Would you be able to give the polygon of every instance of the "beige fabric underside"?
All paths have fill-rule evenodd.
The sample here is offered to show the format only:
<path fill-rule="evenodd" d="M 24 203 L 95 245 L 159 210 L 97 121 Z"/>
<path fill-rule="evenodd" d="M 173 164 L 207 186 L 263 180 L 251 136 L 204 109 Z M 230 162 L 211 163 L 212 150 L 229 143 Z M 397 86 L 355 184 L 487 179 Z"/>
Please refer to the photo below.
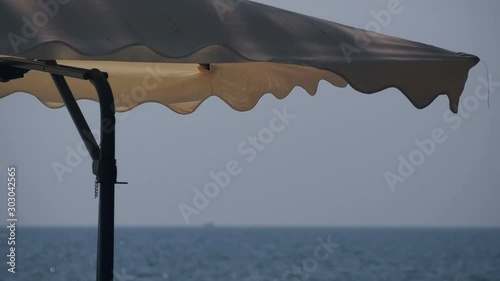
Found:
<path fill-rule="evenodd" d="M 277 63 L 262 63 L 258 62 L 240 63 L 212 64 L 209 71 L 198 64 L 186 63 L 139 63 L 95 61 L 59 61 L 59 64 L 91 69 L 96 68 L 109 74 L 109 82 L 114 92 L 116 111 L 127 111 L 143 103 L 152 102 L 160 103 L 181 114 L 187 114 L 193 112 L 203 101 L 211 96 L 217 96 L 234 109 L 240 111 L 251 110 L 265 93 L 270 93 L 279 99 L 284 99 L 297 85 L 303 88 L 311 95 L 315 95 L 319 81 L 325 80 L 338 87 L 347 87 L 347 82 L 337 75 L 328 71 L 320 70 L 311 67 Z M 48 107 L 57 108 L 64 104 L 49 74 L 35 71 L 31 71 L 26 74 L 24 79 L 13 80 L 1 85 L 0 98 L 14 92 L 24 92 L 32 94 Z M 97 101 L 97 95 L 92 85 L 87 81 L 68 78 L 68 82 L 76 99 L 85 99 Z"/>

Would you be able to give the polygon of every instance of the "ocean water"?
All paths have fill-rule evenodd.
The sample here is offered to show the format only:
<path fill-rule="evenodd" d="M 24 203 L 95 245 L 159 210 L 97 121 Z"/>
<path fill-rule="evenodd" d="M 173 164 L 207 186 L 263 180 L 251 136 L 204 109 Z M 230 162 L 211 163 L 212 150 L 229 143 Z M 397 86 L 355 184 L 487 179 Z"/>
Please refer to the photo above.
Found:
<path fill-rule="evenodd" d="M 377 280 L 398 281 L 488 281 L 500 280 L 500 230 L 490 229 L 347 229 L 309 228 L 176 228 L 155 229 L 135 228 L 120 228 L 116 230 L 115 253 L 115 281 L 147 280 L 204 281 L 289 280 L 293 281 L 306 280 L 373 281 Z M 96 228 L 20 228 L 17 232 L 17 255 L 16 274 L 7 273 L 7 245 L 4 237 L 0 243 L 2 267 L 0 274 L 0 280 L 30 281 L 95 280 Z"/>

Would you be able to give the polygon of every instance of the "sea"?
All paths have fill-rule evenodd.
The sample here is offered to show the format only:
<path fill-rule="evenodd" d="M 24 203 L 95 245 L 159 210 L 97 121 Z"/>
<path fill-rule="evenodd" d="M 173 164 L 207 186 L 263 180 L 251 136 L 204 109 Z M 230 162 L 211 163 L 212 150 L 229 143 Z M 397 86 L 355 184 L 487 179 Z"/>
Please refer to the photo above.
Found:
<path fill-rule="evenodd" d="M 266 228 L 242 227 L 238 228 L 203 227 L 197 228 L 117 228 L 115 235 L 115 262 L 114 281 L 230 281 L 273 281 L 282 280 L 299 281 L 303 280 L 318 281 L 336 280 L 347 281 L 500 281 L 500 229 L 374 228 Z M 16 236 L 16 274 L 8 272 L 7 255 L 8 248 L 4 229 L 0 238 L 1 262 L 0 281 L 63 281 L 95 280 L 96 260 L 96 228 L 18 228 Z"/>

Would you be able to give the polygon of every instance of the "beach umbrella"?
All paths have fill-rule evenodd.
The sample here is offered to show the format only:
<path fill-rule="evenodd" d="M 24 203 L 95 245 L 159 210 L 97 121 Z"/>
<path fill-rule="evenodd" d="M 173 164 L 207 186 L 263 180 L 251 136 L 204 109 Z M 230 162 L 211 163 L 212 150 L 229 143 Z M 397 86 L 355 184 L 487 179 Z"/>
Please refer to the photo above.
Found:
<path fill-rule="evenodd" d="M 217 96 L 233 108 L 240 111 L 251 110 L 265 93 L 270 93 L 280 99 L 286 97 L 295 86 L 303 87 L 310 95 L 315 94 L 319 81 L 325 80 L 338 87 L 350 86 L 361 93 L 371 94 L 393 87 L 399 89 L 416 108 L 423 109 L 441 94 L 448 97 L 451 111 L 457 113 L 459 101 L 470 69 L 480 61 L 476 56 L 397 38 L 279 9 L 250 1 L 232 0 L 150 0 L 142 1 L 120 0 L 97 0 L 87 1 L 53 0 L 34 1 L 24 0 L 0 0 L 0 69 L 0 98 L 15 92 L 28 92 L 50 108 L 66 106 L 93 159 L 93 170 L 99 184 L 99 210 L 97 280 L 106 281 L 113 279 L 114 189 L 117 176 L 115 153 L 115 111 L 126 111 L 146 102 L 160 103 L 181 114 L 191 113 L 208 97 Z M 77 102 L 80 98 L 99 101 L 101 113 L 101 136 L 99 146 L 92 135 Z"/>

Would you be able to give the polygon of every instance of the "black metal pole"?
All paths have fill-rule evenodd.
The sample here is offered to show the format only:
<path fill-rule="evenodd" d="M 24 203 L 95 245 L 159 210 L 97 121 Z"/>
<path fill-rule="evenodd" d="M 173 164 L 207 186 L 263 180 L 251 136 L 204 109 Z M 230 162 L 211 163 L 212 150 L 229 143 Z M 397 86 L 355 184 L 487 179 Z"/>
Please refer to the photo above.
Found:
<path fill-rule="evenodd" d="M 114 99 L 111 88 L 107 79 L 107 74 L 95 69 L 90 70 L 79 68 L 59 65 L 54 61 L 37 61 L 28 59 L 10 58 L 0 58 L 0 82 L 7 82 L 14 79 L 22 78 L 26 72 L 32 70 L 50 73 L 69 111 L 72 118 L 94 161 L 93 168 L 97 175 L 100 186 L 98 226 L 97 281 L 113 281 L 114 273 L 114 201 L 115 185 L 117 177 L 117 170 L 115 156 L 115 112 Z M 94 85 L 99 98 L 101 123 L 101 144 L 98 148 L 82 113 L 63 76 L 88 80 Z"/>
<path fill-rule="evenodd" d="M 98 244 L 97 267 L 97 281 L 113 281 L 114 251 L 114 201 L 115 185 L 117 177 L 117 172 L 115 156 L 115 113 L 114 100 L 111 88 L 105 75 L 97 69 L 92 69 L 87 74 L 87 79 L 93 84 L 97 91 L 99 98 L 101 117 L 101 135 L 100 160 L 98 166 L 98 180 L 100 184 L 98 227 Z"/>

